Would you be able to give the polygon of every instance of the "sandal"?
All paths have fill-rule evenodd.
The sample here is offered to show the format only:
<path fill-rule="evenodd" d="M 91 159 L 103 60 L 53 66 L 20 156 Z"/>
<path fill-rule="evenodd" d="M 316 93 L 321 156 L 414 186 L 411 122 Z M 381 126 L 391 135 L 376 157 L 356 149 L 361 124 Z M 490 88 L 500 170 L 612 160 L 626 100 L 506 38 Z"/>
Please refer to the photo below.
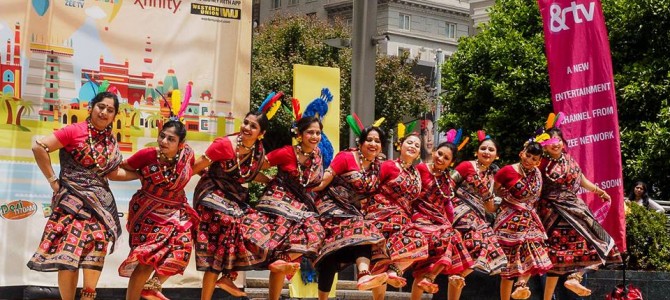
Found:
<path fill-rule="evenodd" d="M 368 269 L 364 271 L 360 271 L 357 276 L 357 290 L 369 290 L 382 285 L 387 282 L 388 278 L 388 274 L 384 273 L 372 275 Z"/>
<path fill-rule="evenodd" d="M 406 284 L 406 279 L 402 277 L 403 272 L 399 268 L 392 264 L 390 266 L 389 264 L 389 269 L 387 283 L 392 286 L 396 288 L 400 288 L 405 286 Z"/>
<path fill-rule="evenodd" d="M 520 280 L 513 284 L 514 290 L 512 293 L 511 296 L 512 299 L 529 299 L 531 295 L 531 293 L 528 287 L 526 281 Z"/>
<path fill-rule="evenodd" d="M 569 275 L 564 283 L 564 287 L 581 297 L 585 297 L 591 295 L 591 290 L 581 285 L 582 279 L 583 281 L 583 276 L 578 273 L 573 273 Z"/>
<path fill-rule="evenodd" d="M 146 282 L 140 295 L 143 298 L 149 300 L 170 300 L 166 297 L 162 294 L 162 285 L 158 277 L 154 277 Z"/>
<path fill-rule="evenodd" d="M 429 277 L 429 275 L 424 275 L 422 279 L 417 285 L 420 289 L 427 293 L 434 294 L 439 290 L 438 285 L 434 283 L 434 278 Z"/>
<path fill-rule="evenodd" d="M 459 289 L 461 289 L 466 285 L 465 282 L 465 278 L 459 275 L 451 275 L 448 280 L 449 284 L 449 286 Z"/>

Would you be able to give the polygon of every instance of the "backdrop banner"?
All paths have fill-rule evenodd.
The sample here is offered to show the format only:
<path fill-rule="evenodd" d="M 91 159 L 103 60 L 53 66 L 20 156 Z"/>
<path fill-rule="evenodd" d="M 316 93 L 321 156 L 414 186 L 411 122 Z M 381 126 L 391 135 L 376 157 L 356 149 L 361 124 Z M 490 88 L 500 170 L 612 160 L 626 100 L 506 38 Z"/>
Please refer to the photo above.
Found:
<path fill-rule="evenodd" d="M 593 181 L 598 187 L 608 192 L 612 198 L 612 202 L 604 202 L 592 192 L 581 189 L 580 194 L 587 203 L 598 220 L 613 238 L 621 251 L 626 250 L 621 150 L 613 73 L 608 36 L 600 2 L 596 0 L 538 0 L 543 20 L 552 99 L 555 112 L 562 112 L 566 115 L 561 128 L 567 143 L 567 150 L 579 163 L 586 177 Z"/>
<path fill-rule="evenodd" d="M 35 140 L 51 134 L 56 130 L 70 124 L 84 121 L 88 116 L 88 104 L 95 94 L 95 85 L 107 80 L 116 90 L 121 102 L 119 113 L 113 123 L 113 132 L 126 159 L 142 148 L 156 146 L 157 131 L 169 116 L 167 101 L 179 111 L 183 102 L 177 95 L 184 95 L 187 87 L 193 92 L 189 103 L 183 108 L 188 142 L 199 156 L 215 137 L 234 132 L 249 109 L 251 55 L 252 1 L 187 0 L 3 0 L 0 16 L 0 41 L 7 44 L 0 46 L 0 154 L 0 256 L 0 287 L 29 285 L 57 286 L 57 273 L 44 273 L 29 270 L 25 265 L 37 248 L 47 219 L 51 212 L 51 188 L 36 165 L 30 149 Z M 128 238 L 125 226 L 129 200 L 140 186 L 139 181 L 125 182 L 112 182 L 111 187 L 117 201 L 124 231 L 113 254 L 109 255 L 98 286 L 102 288 L 126 288 L 128 278 L 120 278 L 116 269 L 129 253 Z M 201 272 L 196 272 L 193 260 L 183 276 L 174 276 L 165 286 L 200 287 Z M 197 175 L 186 188 L 189 199 L 198 180 Z M 55 171 L 59 170 L 58 154 L 54 152 L 51 156 Z"/>

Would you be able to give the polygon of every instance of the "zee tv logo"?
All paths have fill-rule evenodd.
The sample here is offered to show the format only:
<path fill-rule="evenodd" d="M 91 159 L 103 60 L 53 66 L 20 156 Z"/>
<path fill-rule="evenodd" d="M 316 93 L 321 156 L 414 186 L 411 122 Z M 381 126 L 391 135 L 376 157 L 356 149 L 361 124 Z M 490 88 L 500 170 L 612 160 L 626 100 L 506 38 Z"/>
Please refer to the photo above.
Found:
<path fill-rule="evenodd" d="M 584 21 L 589 22 L 593 20 L 595 9 L 595 2 L 589 2 L 588 10 L 584 4 L 576 4 L 576 2 L 572 1 L 570 6 L 563 8 L 559 5 L 555 3 L 550 6 L 550 30 L 553 32 L 558 32 L 570 29 L 567 25 L 568 14 L 571 14 L 575 24 L 583 23 Z"/>

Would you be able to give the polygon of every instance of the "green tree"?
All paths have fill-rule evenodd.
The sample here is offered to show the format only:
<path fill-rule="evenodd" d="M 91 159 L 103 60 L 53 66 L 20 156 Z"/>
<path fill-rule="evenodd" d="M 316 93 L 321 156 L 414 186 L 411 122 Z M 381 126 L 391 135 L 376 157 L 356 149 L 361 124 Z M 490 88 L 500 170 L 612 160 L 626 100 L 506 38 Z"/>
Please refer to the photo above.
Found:
<path fill-rule="evenodd" d="M 443 69 L 443 88 L 446 92 L 443 98 L 443 102 L 448 111 L 439 121 L 439 128 L 461 128 L 472 133 L 479 129 L 483 129 L 498 141 L 503 162 L 514 160 L 523 143 L 542 123 L 541 118 L 551 110 L 550 94 L 546 61 L 544 53 L 542 25 L 536 1 L 512 0 L 499 0 L 490 11 L 490 22 L 482 27 L 480 33 L 472 37 L 460 39 L 458 50 L 446 62 Z M 475 149 L 477 142 L 471 142 L 468 149 Z"/>
<path fill-rule="evenodd" d="M 443 87 L 447 92 L 442 101 L 449 110 L 439 122 L 440 128 L 461 127 L 471 131 L 483 128 L 501 143 L 503 163 L 514 160 L 522 143 L 543 123 L 545 117 L 552 109 L 541 17 L 536 1 L 510 0 L 498 0 L 490 11 L 490 22 L 480 28 L 481 33 L 460 40 L 458 49 L 443 67 Z M 667 100 L 670 95 L 670 43 L 667 32 L 670 32 L 670 2 L 657 0 L 603 0 L 602 4 L 610 39 L 621 133 L 625 185 L 631 185 L 637 179 L 645 180 L 655 191 L 654 196 L 666 199 L 670 196 L 670 173 L 664 163 L 670 160 L 670 153 L 667 149 L 667 139 L 656 138 L 669 130 Z"/>
<path fill-rule="evenodd" d="M 252 109 L 256 109 L 271 90 L 282 91 L 286 94 L 285 99 L 290 99 L 292 95 L 293 64 L 301 64 L 340 68 L 341 127 L 340 138 L 342 148 L 347 146 L 349 131 L 344 119 L 350 110 L 351 82 L 351 49 L 339 49 L 328 46 L 322 41 L 333 38 L 351 38 L 348 27 L 338 20 L 326 21 L 306 16 L 292 16 L 290 17 L 280 17 L 258 27 L 253 39 L 252 56 L 252 78 L 251 95 Z M 389 57 L 378 54 L 376 80 L 376 117 L 384 116 L 388 120 L 384 125 L 386 129 L 391 128 L 395 122 L 411 116 L 417 116 L 427 108 L 428 92 L 422 79 L 412 75 L 411 68 L 419 61 L 401 57 Z M 288 129 L 293 117 L 281 109 L 273 121 L 267 135 L 274 138 L 264 140 L 269 150 L 289 143 Z M 285 100 L 285 104 L 291 104 Z"/>

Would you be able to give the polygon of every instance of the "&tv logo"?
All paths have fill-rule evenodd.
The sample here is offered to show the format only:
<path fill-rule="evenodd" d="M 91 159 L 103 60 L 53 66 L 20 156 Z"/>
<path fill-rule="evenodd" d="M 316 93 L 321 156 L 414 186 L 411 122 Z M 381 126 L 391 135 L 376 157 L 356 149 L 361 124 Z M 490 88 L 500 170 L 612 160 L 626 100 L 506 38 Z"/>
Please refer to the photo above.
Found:
<path fill-rule="evenodd" d="M 595 2 L 590 2 L 588 10 L 584 4 L 577 4 L 576 2 L 572 1 L 570 6 L 563 8 L 559 5 L 555 3 L 550 6 L 550 30 L 556 33 L 561 31 L 571 29 L 566 25 L 567 17 L 568 13 L 571 13 L 573 19 L 575 24 L 583 23 L 584 19 L 588 22 L 592 21 L 594 16 L 595 8 Z"/>

